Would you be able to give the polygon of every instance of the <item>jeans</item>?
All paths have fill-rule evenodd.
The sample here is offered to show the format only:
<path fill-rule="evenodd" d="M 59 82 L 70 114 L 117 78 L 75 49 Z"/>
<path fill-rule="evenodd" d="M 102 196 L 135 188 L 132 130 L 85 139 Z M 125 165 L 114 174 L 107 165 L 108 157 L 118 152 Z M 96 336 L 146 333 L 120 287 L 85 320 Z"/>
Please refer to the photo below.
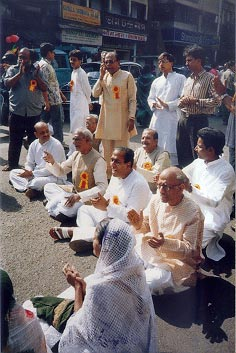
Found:
<path fill-rule="evenodd" d="M 41 115 L 41 120 L 45 122 L 45 123 L 49 123 L 50 122 L 53 128 L 54 134 L 54 138 L 58 139 L 62 144 L 63 142 L 63 129 L 64 117 L 64 113 L 63 109 L 62 104 L 57 104 L 59 105 L 51 105 L 50 107 L 50 111 L 45 111 L 44 109 Z"/>

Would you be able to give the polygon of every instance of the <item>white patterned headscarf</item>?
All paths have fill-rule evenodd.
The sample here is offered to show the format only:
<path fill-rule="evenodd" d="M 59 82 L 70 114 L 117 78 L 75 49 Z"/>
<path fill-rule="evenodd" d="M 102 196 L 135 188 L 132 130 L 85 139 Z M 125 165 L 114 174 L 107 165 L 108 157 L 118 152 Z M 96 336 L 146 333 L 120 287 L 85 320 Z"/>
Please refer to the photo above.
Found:
<path fill-rule="evenodd" d="M 101 250 L 94 274 L 88 277 L 85 299 L 82 307 L 68 322 L 60 342 L 59 349 L 59 353 L 134 353 L 157 353 L 157 331 L 155 321 L 155 315 L 151 295 L 145 279 L 144 269 L 142 261 L 135 252 L 134 247 L 134 239 L 129 226 L 121 220 L 114 219 L 109 222 L 103 238 Z"/>

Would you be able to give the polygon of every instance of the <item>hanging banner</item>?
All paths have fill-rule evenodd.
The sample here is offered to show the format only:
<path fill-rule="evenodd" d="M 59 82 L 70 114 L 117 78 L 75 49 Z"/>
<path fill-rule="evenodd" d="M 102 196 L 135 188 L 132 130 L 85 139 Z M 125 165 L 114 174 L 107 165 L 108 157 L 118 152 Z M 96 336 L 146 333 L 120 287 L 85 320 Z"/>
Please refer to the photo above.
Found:
<path fill-rule="evenodd" d="M 137 41 L 147 41 L 147 36 L 145 35 L 141 35 L 129 33 L 113 31 L 104 29 L 103 32 L 103 36 L 112 37 L 116 38 L 132 40 Z"/>
<path fill-rule="evenodd" d="M 92 25 L 100 26 L 101 24 L 100 11 L 86 7 L 84 7 L 76 5 L 66 2 L 62 1 L 62 17 L 63 19 L 75 21 L 84 23 Z"/>

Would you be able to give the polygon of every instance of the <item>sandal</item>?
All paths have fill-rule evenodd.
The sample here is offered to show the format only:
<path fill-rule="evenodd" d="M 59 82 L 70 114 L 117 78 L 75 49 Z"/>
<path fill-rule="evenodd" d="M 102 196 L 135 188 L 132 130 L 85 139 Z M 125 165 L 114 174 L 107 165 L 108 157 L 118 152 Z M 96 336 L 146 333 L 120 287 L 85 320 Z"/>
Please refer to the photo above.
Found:
<path fill-rule="evenodd" d="M 60 240 L 67 239 L 71 239 L 73 235 L 69 235 L 69 230 L 71 230 L 71 228 L 65 227 L 54 227 L 50 229 L 49 234 L 54 240 Z"/>

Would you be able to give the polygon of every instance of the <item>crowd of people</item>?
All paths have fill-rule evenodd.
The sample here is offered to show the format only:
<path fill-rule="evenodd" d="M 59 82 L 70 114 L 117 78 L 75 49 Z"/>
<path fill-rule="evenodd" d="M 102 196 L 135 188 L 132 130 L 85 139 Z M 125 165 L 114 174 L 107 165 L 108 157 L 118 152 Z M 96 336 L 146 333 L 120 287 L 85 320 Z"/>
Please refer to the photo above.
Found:
<path fill-rule="evenodd" d="M 157 57 L 161 75 L 155 79 L 145 67 L 146 81 L 136 83 L 131 73 L 120 69 L 119 55 L 115 52 L 103 52 L 99 77 L 91 91 L 86 72 L 81 68 L 82 54 L 79 50 L 73 50 L 68 54 L 72 69 L 70 85 L 70 121 L 71 143 L 66 157 L 63 142 L 63 114 L 62 103 L 65 99 L 60 89 L 52 63 L 54 56 L 54 46 L 50 43 L 41 43 L 40 50 L 42 58 L 38 63 L 29 48 L 23 48 L 19 51 L 17 64 L 9 66 L 4 75 L 4 84 L 9 93 L 9 141 L 8 164 L 2 169 L 9 172 L 9 182 L 19 192 L 23 192 L 31 201 L 44 193 L 43 204 L 50 217 L 61 223 L 58 227 L 52 227 L 48 233 L 54 240 L 69 239 L 70 248 L 78 253 L 91 248 L 98 259 L 94 274 L 83 279 L 73 266 L 67 265 L 64 271 L 67 281 L 73 289 L 73 301 L 67 298 L 37 297 L 31 300 L 38 316 L 57 329 L 61 334 L 58 351 L 62 353 L 71 352 L 158 352 L 154 310 L 151 295 L 160 295 L 179 292 L 195 286 L 198 279 L 206 275 L 204 267 L 208 259 L 217 262 L 227 254 L 219 242 L 232 214 L 235 188 L 235 141 L 234 137 L 235 115 L 235 94 L 228 86 L 228 76 L 232 82 L 232 75 L 225 73 L 221 82 L 216 69 L 211 73 L 204 71 L 204 49 L 196 45 L 185 48 L 183 55 L 191 73 L 188 78 L 173 71 L 174 59 L 172 54 L 164 52 Z M 3 330 L 6 338 L 2 343 L 1 351 L 21 353 L 26 350 L 37 352 L 36 341 L 42 352 L 51 352 L 40 329 L 32 344 L 29 339 L 27 346 L 16 346 L 13 327 L 16 322 L 22 335 L 35 335 L 29 329 L 35 330 L 35 315 L 15 303 L 11 281 L 6 272 L 1 269 L 1 297 L 8 297 L 5 310 L 1 316 L 1 335 Z M 146 96 L 138 97 L 142 101 L 146 100 L 142 118 L 146 117 L 150 124 L 141 134 L 141 146 L 134 151 L 129 146 L 130 138 L 138 134 L 135 125 L 137 94 L 137 86 L 145 86 Z M 209 127 L 208 119 L 222 105 L 231 112 L 226 136 L 220 131 Z M 25 133 L 28 139 L 29 147 L 24 168 L 18 167 L 22 143 Z M 99 115 L 91 114 L 91 95 L 98 99 L 101 107 Z M 229 147 L 230 156 L 229 163 L 222 155 L 225 144 Z M 63 325 L 58 323 L 58 312 L 63 313 Z M 45 310 L 50 306 L 53 314 L 49 316 Z M 24 324 L 29 316 L 29 325 Z M 16 320 L 18 314 L 23 320 Z"/>

